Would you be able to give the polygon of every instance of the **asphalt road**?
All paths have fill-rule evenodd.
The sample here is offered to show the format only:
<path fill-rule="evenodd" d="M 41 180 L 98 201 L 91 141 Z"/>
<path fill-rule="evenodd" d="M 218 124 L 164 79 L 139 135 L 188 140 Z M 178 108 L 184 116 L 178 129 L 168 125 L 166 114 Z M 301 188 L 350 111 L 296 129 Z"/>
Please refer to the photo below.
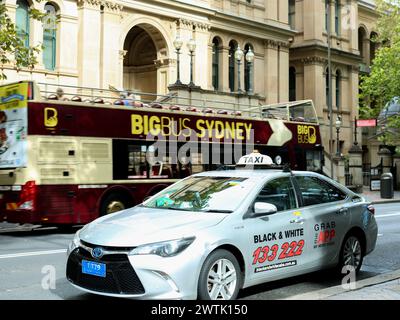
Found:
<path fill-rule="evenodd" d="M 0 233 L 0 300 L 7 299 L 13 300 L 36 299 L 42 300 L 49 299 L 55 300 L 74 299 L 84 300 L 103 299 L 107 300 L 107 298 L 84 293 L 73 287 L 65 278 L 66 249 L 73 236 L 73 232 L 65 233 L 54 229 L 25 232 Z M 400 203 L 376 205 L 376 216 L 379 228 L 379 234 L 376 248 L 369 256 L 365 257 L 363 266 L 358 279 L 363 279 L 394 270 L 400 269 Z M 333 286 L 340 285 L 341 280 L 324 271 L 261 285 L 243 290 L 240 294 L 239 298 L 244 300 L 281 299 L 300 294 L 318 290 Z"/>

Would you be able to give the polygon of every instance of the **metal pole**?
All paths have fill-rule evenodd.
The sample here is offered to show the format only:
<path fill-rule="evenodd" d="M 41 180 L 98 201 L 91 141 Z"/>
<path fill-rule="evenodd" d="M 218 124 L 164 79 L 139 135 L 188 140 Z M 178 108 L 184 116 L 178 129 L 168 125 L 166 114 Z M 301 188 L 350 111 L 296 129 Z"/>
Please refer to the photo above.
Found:
<path fill-rule="evenodd" d="M 193 53 L 191 50 L 190 55 L 190 81 L 189 86 L 194 86 L 193 79 Z"/>
<path fill-rule="evenodd" d="M 340 129 L 338 128 L 336 128 L 337 132 L 337 149 L 336 153 L 337 157 L 340 157 L 340 152 L 339 139 L 339 135 Z"/>
<path fill-rule="evenodd" d="M 238 68 L 238 93 L 241 93 L 242 92 L 241 88 L 240 75 L 240 69 L 241 61 L 239 60 L 237 60 Z"/>
<path fill-rule="evenodd" d="M 328 82 L 328 106 L 329 118 L 330 140 L 329 144 L 331 165 L 331 178 L 334 179 L 333 158 L 333 123 L 332 100 L 332 89 L 331 54 L 331 13 L 330 0 L 327 0 L 327 20 L 328 18 L 327 25 L 327 32 L 328 54 L 328 72 L 327 76 L 329 77 Z"/>
<path fill-rule="evenodd" d="M 355 116 L 354 121 L 354 127 L 355 125 L 354 130 L 354 145 L 358 145 L 357 136 L 357 119 Z"/>
<path fill-rule="evenodd" d="M 177 85 L 181 85 L 182 84 L 180 80 L 180 49 L 178 49 L 176 50 L 177 56 L 177 79 L 175 84 Z"/>
<path fill-rule="evenodd" d="M 253 87 L 252 78 L 252 63 L 250 62 L 248 62 L 249 73 L 248 75 L 249 79 L 248 77 L 249 87 L 248 94 L 252 94 L 253 92 L 253 90 L 252 85 Z"/>

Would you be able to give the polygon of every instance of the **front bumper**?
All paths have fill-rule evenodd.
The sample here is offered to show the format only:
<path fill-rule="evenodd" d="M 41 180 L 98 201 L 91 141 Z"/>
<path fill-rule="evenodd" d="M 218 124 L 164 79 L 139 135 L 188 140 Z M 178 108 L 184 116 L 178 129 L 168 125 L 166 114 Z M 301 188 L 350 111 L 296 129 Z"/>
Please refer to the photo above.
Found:
<path fill-rule="evenodd" d="M 197 286 L 200 269 L 202 262 L 201 255 L 195 255 L 190 247 L 185 250 L 176 256 L 165 258 L 154 255 L 131 255 L 111 254 L 103 257 L 99 260 L 92 258 L 89 252 L 80 247 L 73 250 L 69 255 L 67 265 L 67 279 L 76 287 L 86 292 L 114 297 L 141 299 L 197 299 Z M 105 263 L 107 270 L 105 278 L 90 275 L 82 274 L 81 267 L 81 263 L 82 259 Z"/>

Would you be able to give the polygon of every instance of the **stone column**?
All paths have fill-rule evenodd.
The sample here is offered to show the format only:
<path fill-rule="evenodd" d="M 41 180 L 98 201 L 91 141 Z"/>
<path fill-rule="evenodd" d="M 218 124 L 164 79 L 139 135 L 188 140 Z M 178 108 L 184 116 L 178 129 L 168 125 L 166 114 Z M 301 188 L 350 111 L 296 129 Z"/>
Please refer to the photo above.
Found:
<path fill-rule="evenodd" d="M 159 59 L 155 61 L 154 61 L 157 71 L 157 94 L 164 95 L 166 95 L 168 91 L 168 86 L 170 82 L 169 75 L 168 71 L 171 66 L 176 64 L 174 60 L 166 58 L 164 59 Z"/>
<path fill-rule="evenodd" d="M 278 20 L 278 12 L 279 0 L 268 0 L 270 1 L 265 1 L 265 18 L 268 20 Z M 225 2 L 231 2 L 229 1 L 222 1 Z"/>
<path fill-rule="evenodd" d="M 229 50 L 230 48 L 226 46 L 223 46 L 219 49 L 221 50 L 220 57 L 219 75 L 219 79 L 220 83 L 219 82 L 220 89 L 224 92 L 228 92 L 230 91 L 229 84 Z"/>
<path fill-rule="evenodd" d="M 57 42 L 56 55 L 57 59 L 56 63 L 57 69 L 60 73 L 71 73 L 75 74 L 78 72 L 77 67 L 78 59 L 77 55 L 78 49 L 78 20 L 77 16 L 73 16 L 65 15 L 61 14 L 59 22 L 57 25 L 58 30 L 57 35 Z"/>
<path fill-rule="evenodd" d="M 352 182 L 351 184 L 356 188 L 355 192 L 362 192 L 363 179 L 362 166 L 362 149 L 357 145 L 353 144 L 349 151 L 349 172 L 352 177 Z"/>
<path fill-rule="evenodd" d="M 193 28 L 194 24 L 193 21 L 188 20 L 184 19 L 179 19 L 178 24 L 178 31 L 183 42 L 182 47 L 180 51 L 181 52 L 180 57 L 180 76 L 182 84 L 188 84 L 190 81 L 190 54 L 187 45 L 189 41 L 194 35 Z M 198 44 L 196 40 L 196 50 L 194 58 L 194 65 L 196 60 L 197 46 Z M 194 67 L 194 73 L 193 78 L 196 85 L 196 71 Z"/>
<path fill-rule="evenodd" d="M 210 34 L 209 36 L 210 25 L 205 23 L 200 23 L 198 22 L 194 24 L 195 27 L 194 38 L 196 42 L 196 48 L 194 58 L 194 82 L 196 86 L 200 86 L 202 88 L 208 88 L 212 86 L 211 81 L 209 81 L 208 75 L 212 74 L 211 68 L 212 62 L 209 56 L 209 42 Z"/>
<path fill-rule="evenodd" d="M 122 6 L 112 1 L 106 1 L 104 4 L 104 10 L 102 13 L 101 39 L 100 56 L 100 86 L 105 89 L 108 89 L 109 85 L 119 88 L 123 86 L 120 82 L 119 68 L 115 67 L 119 65 L 119 39 L 118 35 L 120 34 L 120 21 L 121 19 L 120 14 L 123 8 Z"/>
<path fill-rule="evenodd" d="M 366 35 L 362 42 L 363 48 L 363 55 L 362 59 L 363 63 L 365 63 L 368 67 L 370 64 L 370 42 L 369 35 Z"/>
<path fill-rule="evenodd" d="M 17 6 L 16 4 L 16 0 L 4 0 L 7 12 L 8 15 L 11 20 L 15 25 L 16 22 L 16 10 Z"/>
<path fill-rule="evenodd" d="M 264 43 L 265 53 L 265 65 L 264 73 L 265 79 L 265 86 L 264 91 L 266 94 L 266 103 L 269 104 L 278 102 L 279 77 L 278 70 L 278 43 L 272 40 L 268 40 Z"/>
<path fill-rule="evenodd" d="M 325 1 L 321 0 L 303 0 L 303 12 L 304 34 L 304 40 L 319 40 L 321 43 L 325 41 L 322 30 L 325 30 Z"/>
<path fill-rule="evenodd" d="M 100 59 L 101 25 L 100 8 L 101 2 L 97 0 L 77 0 L 78 10 L 79 31 L 78 36 L 78 66 L 79 78 L 78 85 L 88 87 L 100 87 L 100 74 L 99 70 L 100 64 Z"/>
<path fill-rule="evenodd" d="M 334 165 L 336 166 L 334 171 L 335 173 L 335 180 L 340 183 L 340 184 L 345 185 L 345 162 L 343 157 L 336 157 L 338 158 L 334 158 Z"/>
<path fill-rule="evenodd" d="M 288 1 L 278 1 L 278 10 L 279 14 L 278 18 L 279 22 L 285 23 L 288 24 L 288 9 L 289 11 L 288 5 Z"/>
<path fill-rule="evenodd" d="M 280 43 L 279 46 L 279 96 L 278 98 L 279 102 L 285 102 L 289 100 L 289 85 L 288 81 L 289 63 L 289 44 L 287 43 Z"/>
<path fill-rule="evenodd" d="M 42 21 L 30 18 L 30 46 L 36 47 L 37 46 L 41 46 L 43 42 L 43 33 L 44 35 L 43 25 Z M 39 51 L 41 52 L 37 55 L 37 63 L 35 67 L 38 69 L 44 69 L 45 67 L 43 63 L 43 51 Z M 44 10 L 44 4 L 46 4 L 42 2 L 33 7 L 43 12 Z"/>
<path fill-rule="evenodd" d="M 326 107 L 325 90 L 325 82 L 324 67 L 326 60 L 323 58 L 312 56 L 302 59 L 302 63 L 304 64 L 304 97 L 307 97 L 308 99 L 312 99 L 315 104 L 317 115 L 320 119 L 327 119 L 324 116 L 323 108 Z M 324 145 L 326 146 L 328 142 L 324 140 Z"/>

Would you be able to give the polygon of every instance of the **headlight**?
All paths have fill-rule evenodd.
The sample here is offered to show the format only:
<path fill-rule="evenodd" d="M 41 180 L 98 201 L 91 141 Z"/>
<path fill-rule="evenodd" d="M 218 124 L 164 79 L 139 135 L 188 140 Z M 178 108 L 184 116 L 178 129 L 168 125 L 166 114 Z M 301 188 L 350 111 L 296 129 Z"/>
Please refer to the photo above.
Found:
<path fill-rule="evenodd" d="M 80 245 L 80 240 L 79 236 L 80 230 L 78 230 L 75 234 L 75 235 L 72 241 L 69 245 L 67 252 L 67 256 Z"/>
<path fill-rule="evenodd" d="M 195 237 L 191 237 L 189 238 L 185 238 L 174 240 L 155 243 L 139 246 L 131 251 L 130 255 L 158 255 L 162 257 L 169 257 L 174 256 L 178 254 L 187 248 L 195 239 Z"/>

